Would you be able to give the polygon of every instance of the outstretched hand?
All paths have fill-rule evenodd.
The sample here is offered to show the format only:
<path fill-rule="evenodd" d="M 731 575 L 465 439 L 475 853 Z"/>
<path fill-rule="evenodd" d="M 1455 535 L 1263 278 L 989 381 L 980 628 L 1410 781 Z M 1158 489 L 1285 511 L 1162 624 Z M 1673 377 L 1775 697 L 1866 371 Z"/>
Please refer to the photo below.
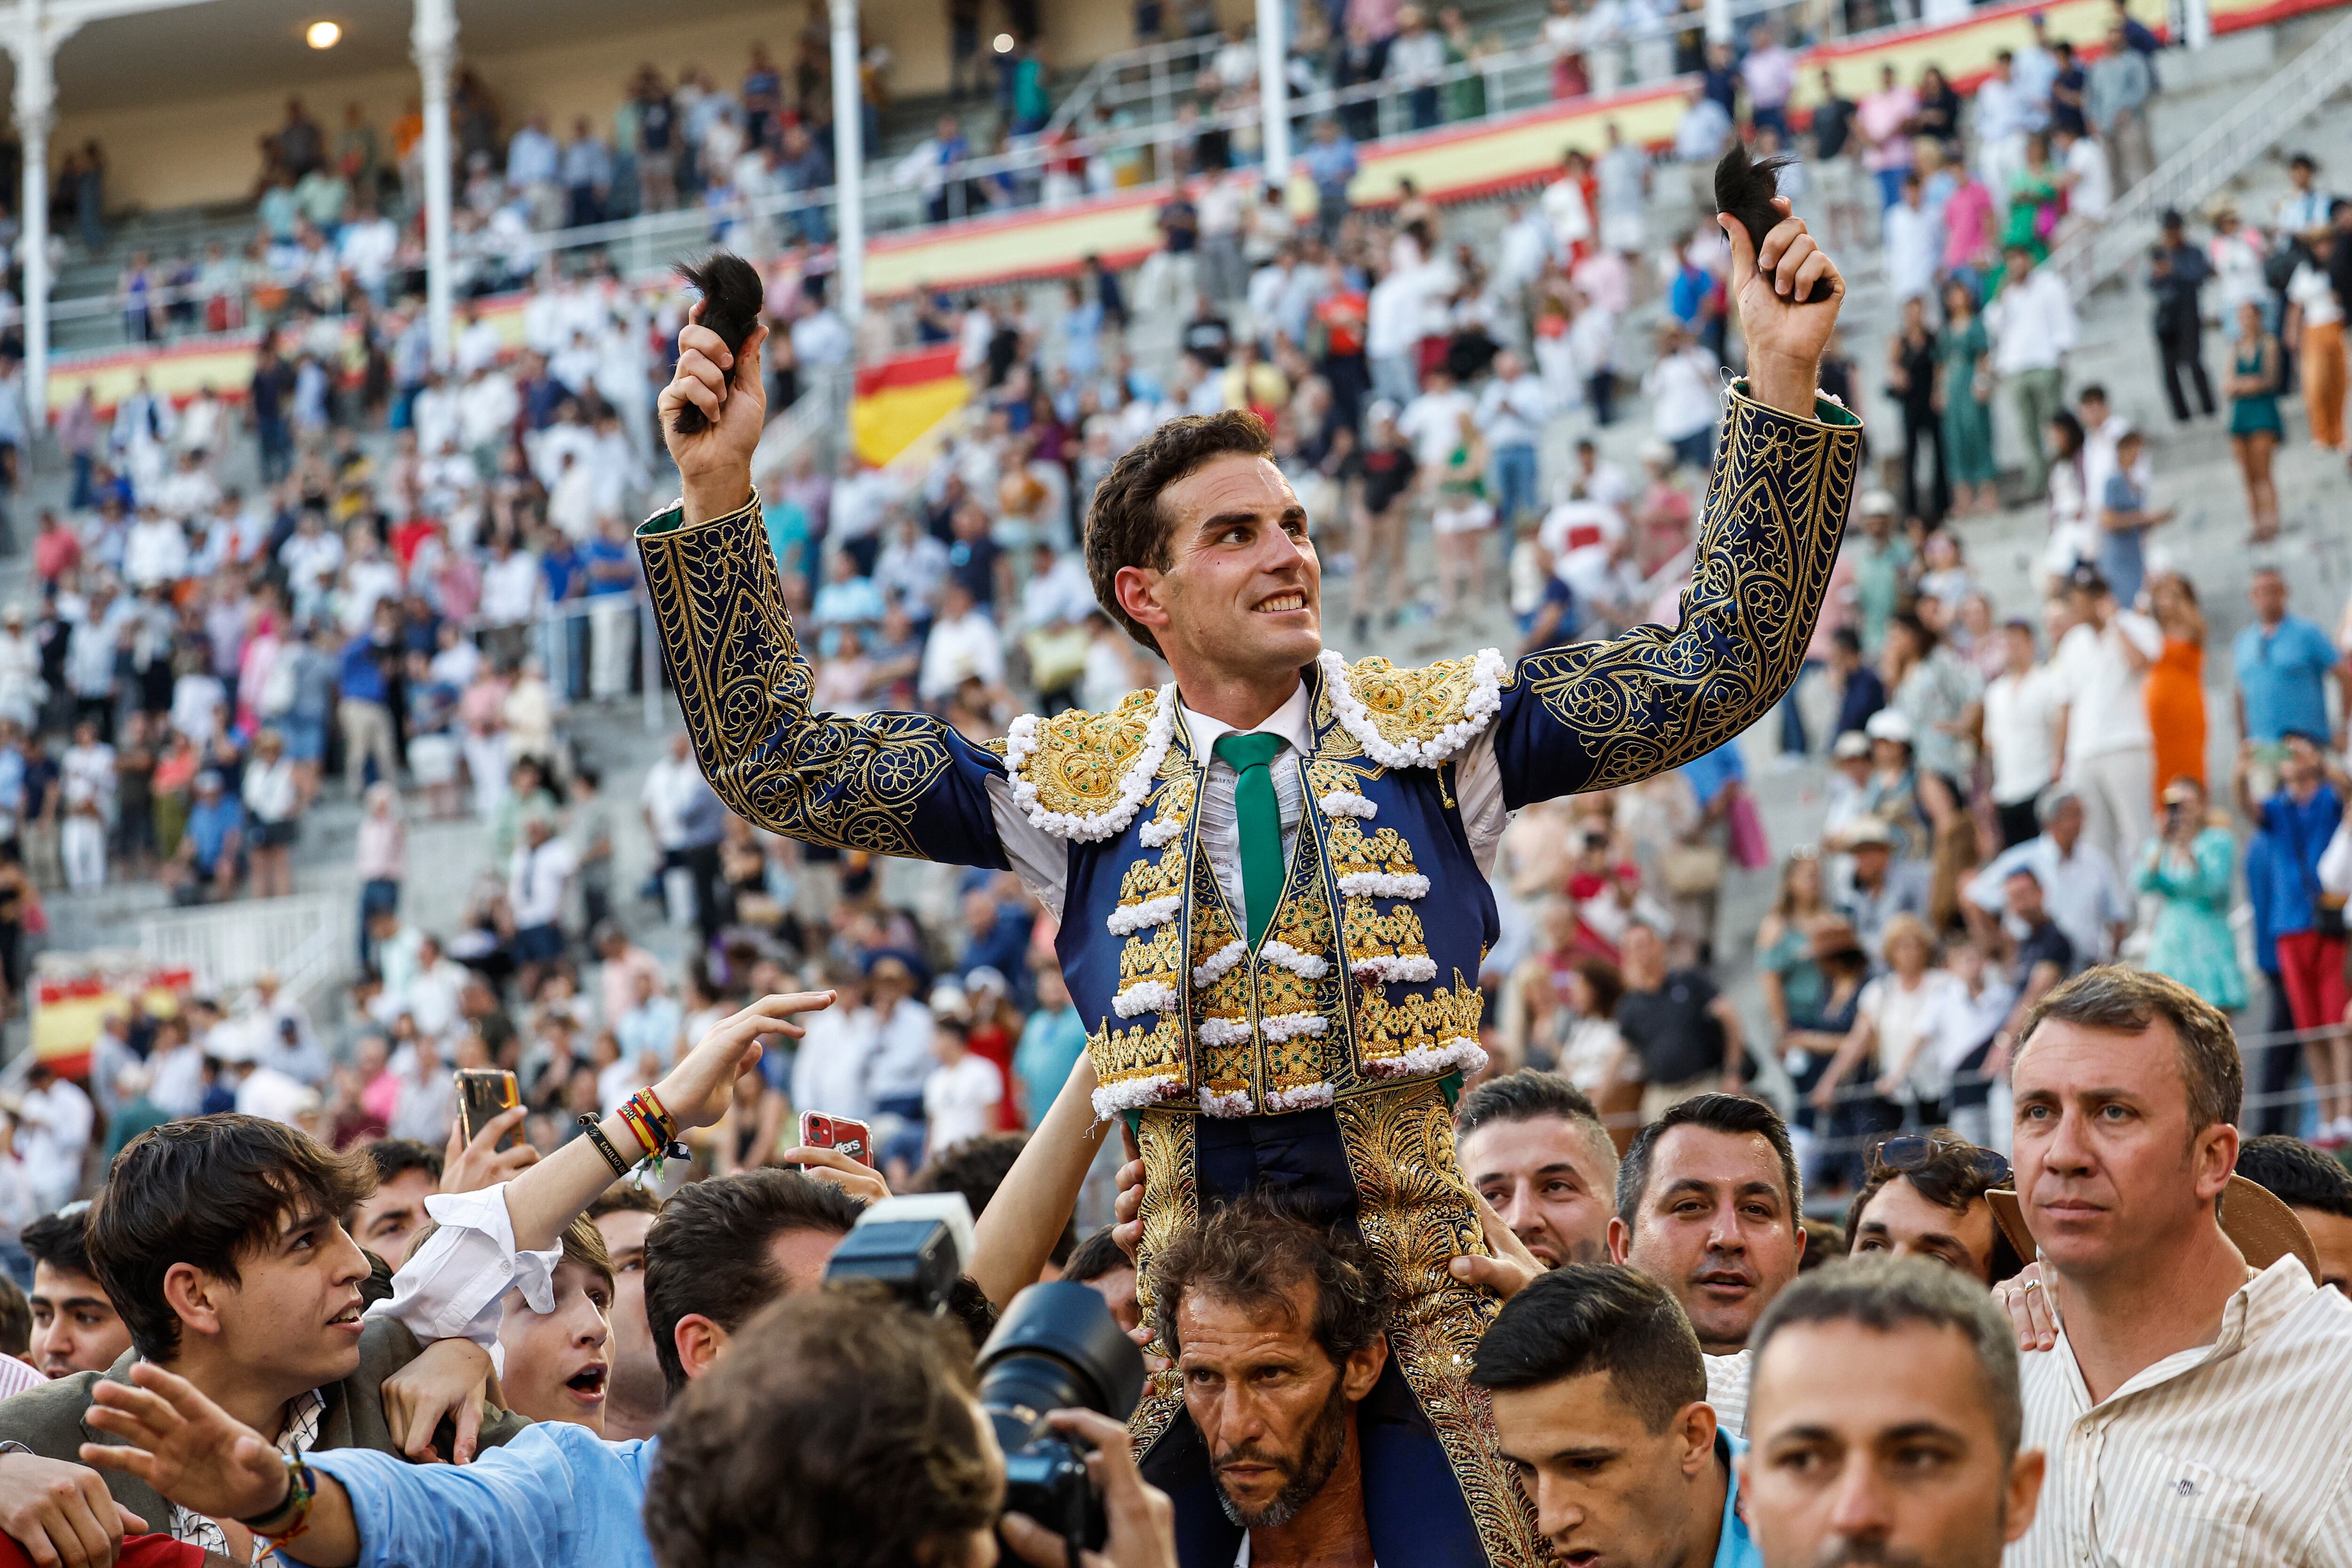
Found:
<path fill-rule="evenodd" d="M 761 1059 L 762 1036 L 801 1037 L 804 1030 L 793 1019 L 831 1006 L 835 993 L 828 991 L 768 995 L 713 1026 L 695 1047 L 656 1087 L 656 1092 L 682 1131 L 715 1124 L 728 1108 L 732 1089 L 739 1077 L 753 1069 Z"/>
<path fill-rule="evenodd" d="M 752 457 L 767 421 L 761 352 L 769 329 L 764 324 L 755 327 L 738 351 L 730 353 L 718 332 L 699 325 L 703 308 L 698 302 L 678 336 L 679 352 L 673 378 L 660 394 L 657 408 L 667 449 L 680 474 L 686 522 L 691 524 L 730 512 L 751 498 Z M 675 411 L 689 402 L 709 418 L 709 427 L 694 434 L 681 434 L 675 426 Z"/>
<path fill-rule="evenodd" d="M 1731 285 L 1748 349 L 1750 396 L 1770 406 L 1809 418 L 1813 414 L 1820 361 L 1828 345 L 1846 289 L 1845 279 L 1784 198 L 1774 198 L 1773 206 L 1782 216 L 1757 248 L 1741 222 L 1727 214 L 1717 214 L 1731 247 Z M 1830 298 L 1817 304 L 1803 304 L 1817 281 L 1826 278 L 1832 285 Z"/>
<path fill-rule="evenodd" d="M 84 1463 L 132 1474 L 163 1497 L 194 1511 L 222 1519 L 241 1519 L 267 1513 L 285 1500 L 289 1481 L 280 1452 L 256 1431 L 235 1419 L 186 1380 L 143 1360 L 131 1368 L 131 1385 L 102 1379 L 94 1385 L 87 1423 L 122 1440 L 119 1445 L 85 1443 L 79 1452 Z"/>

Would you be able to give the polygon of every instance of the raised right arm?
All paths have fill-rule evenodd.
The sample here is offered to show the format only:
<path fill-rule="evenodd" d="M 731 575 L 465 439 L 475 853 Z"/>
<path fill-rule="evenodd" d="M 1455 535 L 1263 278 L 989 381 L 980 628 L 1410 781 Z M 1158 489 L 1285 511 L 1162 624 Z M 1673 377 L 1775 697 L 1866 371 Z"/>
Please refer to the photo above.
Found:
<path fill-rule="evenodd" d="M 790 838 L 835 847 L 1003 869 L 1008 862 L 993 821 L 987 779 L 1003 774 L 1002 762 L 940 720 L 921 714 L 879 713 L 853 718 L 810 712 L 811 672 L 797 645 L 750 470 L 766 412 L 761 375 L 761 328 L 732 355 L 716 333 L 692 323 L 681 330 L 677 372 L 660 398 L 660 418 L 682 481 L 681 502 L 642 525 L 637 537 L 663 653 L 701 768 L 720 800 L 748 821 Z M 690 436 L 677 433 L 673 415 L 689 402 L 710 417 L 709 427 Z"/>

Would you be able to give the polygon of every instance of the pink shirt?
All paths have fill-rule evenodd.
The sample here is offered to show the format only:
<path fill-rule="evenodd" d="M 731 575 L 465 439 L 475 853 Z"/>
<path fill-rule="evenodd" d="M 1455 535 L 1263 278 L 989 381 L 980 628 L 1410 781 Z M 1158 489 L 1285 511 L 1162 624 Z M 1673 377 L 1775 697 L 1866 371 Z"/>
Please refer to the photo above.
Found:
<path fill-rule="evenodd" d="M 1874 171 L 1907 169 L 1914 161 L 1908 139 L 1900 133 L 1902 126 L 1918 112 L 1918 100 L 1914 90 L 1901 85 L 1865 96 L 1857 106 L 1856 123 L 1871 145 L 1864 156 L 1865 166 Z"/>
<path fill-rule="evenodd" d="M 1971 175 L 1948 200 L 1945 210 L 1947 238 L 1942 266 L 1947 269 L 1976 265 L 1989 258 L 1993 214 L 1992 198 L 1987 186 Z"/>

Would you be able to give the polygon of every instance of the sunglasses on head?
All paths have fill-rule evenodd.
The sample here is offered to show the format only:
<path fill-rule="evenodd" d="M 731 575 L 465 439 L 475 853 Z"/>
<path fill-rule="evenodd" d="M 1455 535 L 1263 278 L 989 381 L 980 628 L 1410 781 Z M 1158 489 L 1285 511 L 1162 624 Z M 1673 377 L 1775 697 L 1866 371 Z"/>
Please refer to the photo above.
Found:
<path fill-rule="evenodd" d="M 2012 1170 L 2009 1160 L 1995 1150 L 1923 1135 L 1908 1134 L 1886 1138 L 1873 1154 L 1873 1163 L 1883 1169 L 1902 1174 L 1920 1171 L 1949 1152 L 1964 1154 L 1969 1168 L 1990 1186 L 2000 1186 L 2009 1180 Z"/>

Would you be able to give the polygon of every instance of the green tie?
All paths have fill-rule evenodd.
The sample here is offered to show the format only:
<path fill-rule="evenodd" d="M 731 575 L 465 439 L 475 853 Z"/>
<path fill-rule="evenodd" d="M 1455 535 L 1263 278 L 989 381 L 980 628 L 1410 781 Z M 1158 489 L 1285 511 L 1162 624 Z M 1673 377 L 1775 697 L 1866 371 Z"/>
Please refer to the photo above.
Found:
<path fill-rule="evenodd" d="M 1281 845 L 1280 810 L 1268 765 L 1286 743 L 1279 736 L 1261 732 L 1226 734 L 1215 741 L 1212 754 L 1236 770 L 1235 807 L 1249 942 L 1254 948 L 1263 935 L 1280 898 L 1284 877 Z"/>

